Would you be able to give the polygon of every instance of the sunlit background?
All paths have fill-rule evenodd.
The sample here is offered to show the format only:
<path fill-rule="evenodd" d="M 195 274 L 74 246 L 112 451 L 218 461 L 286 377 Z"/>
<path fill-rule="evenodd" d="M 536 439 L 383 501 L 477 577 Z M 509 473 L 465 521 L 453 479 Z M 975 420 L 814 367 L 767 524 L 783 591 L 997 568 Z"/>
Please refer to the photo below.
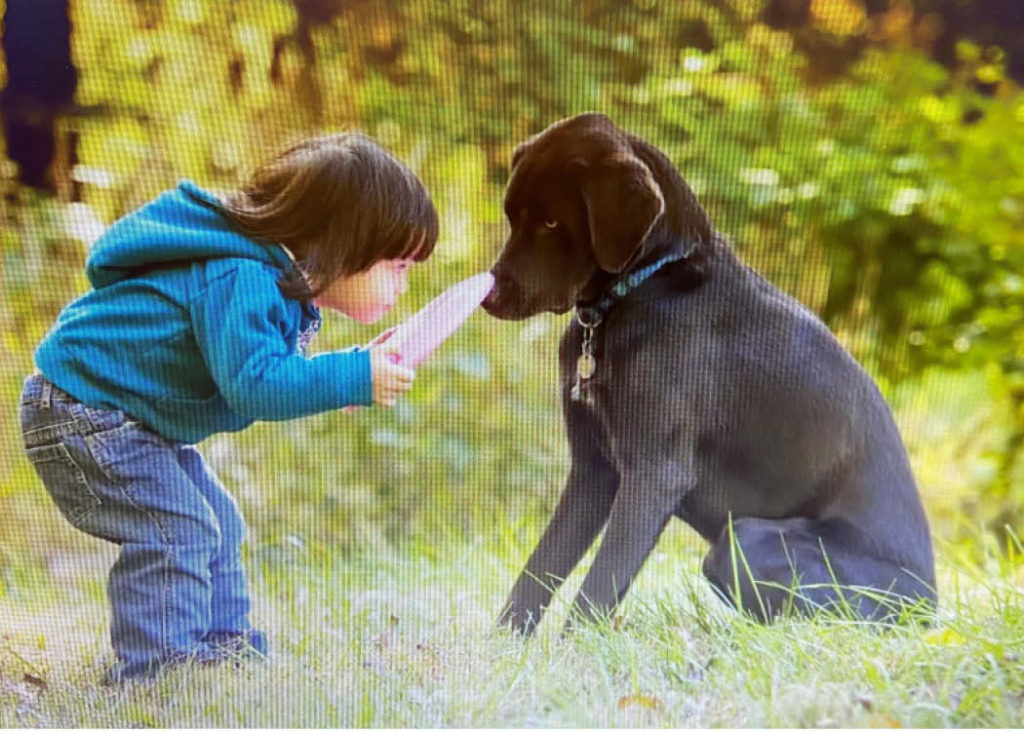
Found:
<path fill-rule="evenodd" d="M 423 179 L 441 214 L 441 239 L 432 260 L 413 271 L 409 295 L 381 327 L 394 325 L 449 284 L 489 266 L 507 231 L 500 204 L 512 147 L 557 119 L 586 110 L 599 110 L 667 152 L 744 260 L 820 315 L 877 380 L 902 429 L 942 556 L 1006 553 L 1024 523 L 1024 98 L 1024 38 L 1014 0 L 747 0 L 524 2 L 481 0 L 374 2 L 355 0 L 40 0 L 0 3 L 8 15 L 0 74 L 5 143 L 0 143 L 0 596 L 29 592 L 55 579 L 66 588 L 85 575 L 100 581 L 109 550 L 63 524 L 21 452 L 15 404 L 35 346 L 63 305 L 88 286 L 81 268 L 89 246 L 106 225 L 185 177 L 217 191 L 232 188 L 274 150 L 304 134 L 362 129 L 408 162 Z M 444 563 L 453 546 L 481 545 L 513 576 L 552 510 L 569 465 L 555 383 L 555 347 L 568 316 L 499 323 L 480 312 L 420 370 L 415 390 L 395 409 L 330 414 L 213 437 L 200 446 L 241 504 L 251 526 L 250 560 L 270 578 L 290 566 L 347 561 L 374 551 Z M 330 316 L 316 347 L 324 349 L 368 341 L 378 331 Z M 678 526 L 674 540 L 698 547 L 698 537 Z"/>

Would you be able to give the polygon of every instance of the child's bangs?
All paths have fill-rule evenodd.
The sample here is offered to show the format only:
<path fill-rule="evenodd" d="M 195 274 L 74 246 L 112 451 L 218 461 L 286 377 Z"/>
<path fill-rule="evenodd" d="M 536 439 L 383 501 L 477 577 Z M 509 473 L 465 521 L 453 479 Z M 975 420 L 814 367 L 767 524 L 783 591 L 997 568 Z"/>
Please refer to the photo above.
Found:
<path fill-rule="evenodd" d="M 388 253 L 387 259 L 411 259 L 417 262 L 424 262 L 432 253 L 437 241 L 439 224 L 436 211 L 424 192 L 420 192 L 414 205 L 408 206 L 407 210 L 401 212 L 400 217 L 393 229 L 394 235 L 390 236 L 384 247 Z"/>
<path fill-rule="evenodd" d="M 419 263 L 426 261 L 431 254 L 436 242 L 436 234 L 432 236 L 426 228 L 419 227 L 415 228 L 410 228 L 403 250 L 396 258 L 413 260 Z"/>

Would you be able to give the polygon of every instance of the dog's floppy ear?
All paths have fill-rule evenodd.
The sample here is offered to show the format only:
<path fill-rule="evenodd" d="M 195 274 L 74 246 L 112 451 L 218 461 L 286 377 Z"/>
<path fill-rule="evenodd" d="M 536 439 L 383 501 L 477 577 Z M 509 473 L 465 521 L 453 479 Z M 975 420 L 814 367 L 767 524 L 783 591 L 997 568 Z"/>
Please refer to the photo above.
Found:
<path fill-rule="evenodd" d="M 581 193 L 586 205 L 592 246 L 597 262 L 603 270 L 614 273 L 621 272 L 639 248 L 659 216 L 665 209 L 664 198 L 649 169 L 641 160 L 632 154 L 621 153 L 594 166 L 588 166 L 581 172 Z"/>

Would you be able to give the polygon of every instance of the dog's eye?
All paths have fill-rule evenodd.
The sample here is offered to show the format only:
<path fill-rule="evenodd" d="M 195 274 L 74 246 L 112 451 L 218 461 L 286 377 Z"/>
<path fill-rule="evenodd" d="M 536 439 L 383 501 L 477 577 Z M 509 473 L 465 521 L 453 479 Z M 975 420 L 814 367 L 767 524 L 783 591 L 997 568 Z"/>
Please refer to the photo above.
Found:
<path fill-rule="evenodd" d="M 544 220 L 544 226 L 549 229 L 555 229 L 558 225 L 558 220 Z"/>

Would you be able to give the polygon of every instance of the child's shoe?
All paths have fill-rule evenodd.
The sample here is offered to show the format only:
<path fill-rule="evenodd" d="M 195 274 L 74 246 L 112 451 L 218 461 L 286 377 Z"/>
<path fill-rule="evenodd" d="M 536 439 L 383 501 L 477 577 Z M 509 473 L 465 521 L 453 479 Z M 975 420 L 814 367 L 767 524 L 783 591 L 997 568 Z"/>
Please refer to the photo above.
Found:
<path fill-rule="evenodd" d="M 244 632 L 216 631 L 208 632 L 203 639 L 203 643 L 224 652 L 228 652 L 241 657 L 251 657 L 261 659 L 266 659 L 268 652 L 267 642 L 265 634 L 258 630 L 252 629 Z"/>
<path fill-rule="evenodd" d="M 245 632 L 212 631 L 208 633 L 196 648 L 190 652 L 174 653 L 161 663 L 152 662 L 147 668 L 129 668 L 122 663 L 118 663 L 106 671 L 102 680 L 102 685 L 118 685 L 130 680 L 153 680 L 162 670 L 187 662 L 192 662 L 199 665 L 215 665 L 226 662 L 232 662 L 237 667 L 242 661 L 256 659 L 263 660 L 267 659 L 267 642 L 264 633 L 257 630 L 249 630 Z"/>

